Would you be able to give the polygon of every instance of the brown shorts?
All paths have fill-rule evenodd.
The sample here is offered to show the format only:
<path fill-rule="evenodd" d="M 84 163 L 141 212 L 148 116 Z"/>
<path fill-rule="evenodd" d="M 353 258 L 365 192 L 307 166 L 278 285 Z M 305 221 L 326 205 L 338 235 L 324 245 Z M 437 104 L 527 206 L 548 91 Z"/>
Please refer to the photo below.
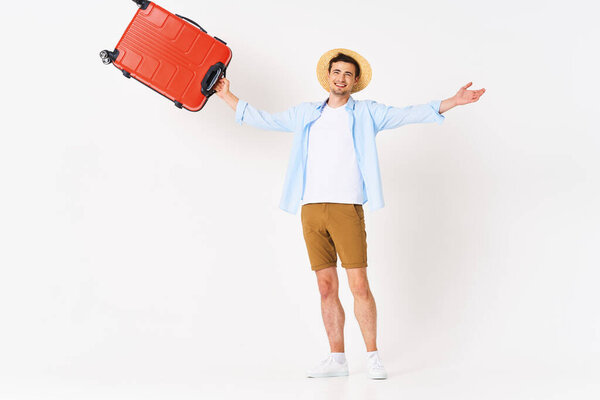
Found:
<path fill-rule="evenodd" d="M 336 250 L 344 268 L 358 268 L 367 266 L 367 248 L 364 215 L 362 204 L 326 203 L 310 203 L 302 205 L 301 212 L 301 219 L 305 241 L 312 270 L 317 271 L 328 267 L 337 266 L 337 259 Z"/>

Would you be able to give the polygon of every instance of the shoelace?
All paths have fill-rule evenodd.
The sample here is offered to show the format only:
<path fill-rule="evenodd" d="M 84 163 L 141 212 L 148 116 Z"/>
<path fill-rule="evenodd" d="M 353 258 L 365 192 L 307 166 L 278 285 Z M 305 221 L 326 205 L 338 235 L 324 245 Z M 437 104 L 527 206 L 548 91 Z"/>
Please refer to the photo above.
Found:
<path fill-rule="evenodd" d="M 378 357 L 377 357 L 373 359 L 369 359 L 368 364 L 369 362 L 369 368 L 382 369 L 384 368 L 383 365 Z"/>
<path fill-rule="evenodd" d="M 333 363 L 342 365 L 344 363 L 338 363 L 332 355 L 329 355 L 329 356 L 320 362 L 319 366 L 325 366 L 325 365 Z"/>
<path fill-rule="evenodd" d="M 321 361 L 319 364 L 319 366 L 323 366 L 333 361 L 334 361 L 333 356 L 329 355 L 331 356 L 329 356 Z"/>

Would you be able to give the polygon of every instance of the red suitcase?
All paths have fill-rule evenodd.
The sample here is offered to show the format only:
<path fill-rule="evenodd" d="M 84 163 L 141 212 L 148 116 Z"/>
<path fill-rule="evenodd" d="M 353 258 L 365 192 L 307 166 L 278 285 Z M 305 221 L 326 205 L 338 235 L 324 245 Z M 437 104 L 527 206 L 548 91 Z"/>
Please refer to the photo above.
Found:
<path fill-rule="evenodd" d="M 215 93 L 213 86 L 225 73 L 232 56 L 231 50 L 222 39 L 208 35 L 204 29 L 191 20 L 176 14 L 173 14 L 150 1 L 132 0 L 140 7 L 113 51 L 104 50 L 100 52 L 100 56 L 105 64 L 113 64 L 128 78 L 133 77 L 173 101 L 177 107 L 195 111 L 202 109 L 208 98 Z"/>

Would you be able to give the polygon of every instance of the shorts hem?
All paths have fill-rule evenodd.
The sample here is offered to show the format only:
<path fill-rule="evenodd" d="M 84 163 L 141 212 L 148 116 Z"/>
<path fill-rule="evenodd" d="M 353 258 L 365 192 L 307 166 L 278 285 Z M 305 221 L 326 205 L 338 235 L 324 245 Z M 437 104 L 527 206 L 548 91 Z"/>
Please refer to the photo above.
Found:
<path fill-rule="evenodd" d="M 366 267 L 369 265 L 365 262 L 360 262 L 362 263 L 354 263 L 346 264 L 342 264 L 342 267 L 348 269 L 359 268 Z"/>
<path fill-rule="evenodd" d="M 335 263 L 330 263 L 322 264 L 315 266 L 311 266 L 312 271 L 316 271 L 330 267 L 337 267 L 337 262 L 333 262 Z"/>

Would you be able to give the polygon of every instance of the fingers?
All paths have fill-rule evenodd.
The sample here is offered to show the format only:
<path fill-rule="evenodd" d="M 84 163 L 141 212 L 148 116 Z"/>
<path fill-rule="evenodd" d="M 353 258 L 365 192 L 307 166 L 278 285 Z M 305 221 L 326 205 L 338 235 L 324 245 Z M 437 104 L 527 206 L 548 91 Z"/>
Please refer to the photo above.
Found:
<path fill-rule="evenodd" d="M 485 88 L 482 88 L 482 89 L 471 91 L 467 91 L 467 94 L 468 92 L 471 99 L 472 100 L 476 100 L 485 92 Z"/>
<path fill-rule="evenodd" d="M 229 82 L 225 77 L 221 77 L 214 86 L 214 91 L 215 89 L 218 93 L 219 92 L 229 87 Z"/>
<path fill-rule="evenodd" d="M 462 87 L 457 94 L 457 96 L 462 102 L 458 104 L 465 104 L 472 103 L 478 101 L 481 96 L 487 90 L 484 88 L 477 90 L 467 90 L 465 89 L 473 84 L 470 82 Z"/>
<path fill-rule="evenodd" d="M 485 91 L 485 89 L 480 89 L 482 90 L 475 91 L 474 96 L 474 100 L 472 101 L 477 101 L 482 96 Z"/>

